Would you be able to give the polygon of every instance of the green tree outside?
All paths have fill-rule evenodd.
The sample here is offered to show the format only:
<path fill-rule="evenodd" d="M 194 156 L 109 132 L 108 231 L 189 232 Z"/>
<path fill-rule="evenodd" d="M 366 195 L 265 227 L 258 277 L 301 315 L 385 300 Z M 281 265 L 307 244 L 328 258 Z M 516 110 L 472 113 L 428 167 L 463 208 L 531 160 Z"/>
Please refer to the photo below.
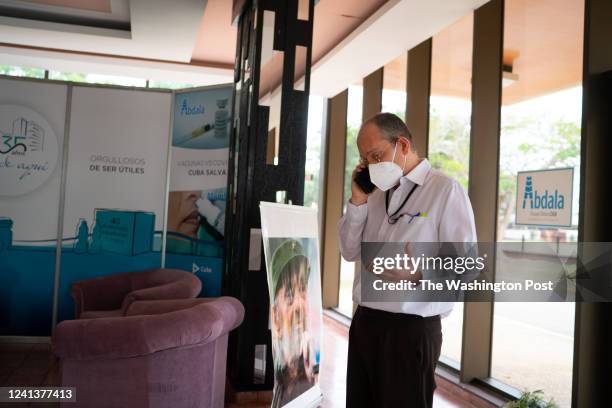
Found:
<path fill-rule="evenodd" d="M 43 69 L 35 68 L 20 67 L 7 65 L 0 65 L 0 74 L 7 75 L 23 77 L 40 78 L 44 78 L 45 72 Z"/>

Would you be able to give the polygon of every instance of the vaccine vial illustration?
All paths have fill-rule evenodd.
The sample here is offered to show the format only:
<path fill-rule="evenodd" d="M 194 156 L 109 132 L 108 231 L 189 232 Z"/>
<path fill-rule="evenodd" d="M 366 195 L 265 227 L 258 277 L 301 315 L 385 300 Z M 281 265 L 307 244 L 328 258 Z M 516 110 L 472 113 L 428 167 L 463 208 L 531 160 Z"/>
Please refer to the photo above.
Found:
<path fill-rule="evenodd" d="M 229 120 L 229 113 L 226 107 L 229 99 L 219 99 L 216 103 L 219 109 L 215 112 L 214 131 L 214 136 L 217 138 L 223 138 L 227 136 L 227 128 Z"/>

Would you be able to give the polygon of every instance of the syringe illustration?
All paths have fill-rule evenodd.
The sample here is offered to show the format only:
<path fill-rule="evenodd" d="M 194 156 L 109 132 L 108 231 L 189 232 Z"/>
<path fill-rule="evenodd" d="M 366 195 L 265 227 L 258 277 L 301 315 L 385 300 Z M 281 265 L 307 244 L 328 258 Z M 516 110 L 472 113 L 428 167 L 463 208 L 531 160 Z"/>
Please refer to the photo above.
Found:
<path fill-rule="evenodd" d="M 229 99 L 220 99 L 216 102 L 218 109 L 215 113 L 215 119 L 213 124 L 207 123 L 180 137 L 174 143 L 175 146 L 179 146 L 195 139 L 214 129 L 214 138 L 222 138 L 227 136 L 227 126 L 230 120 L 229 113 L 225 108 Z"/>
<path fill-rule="evenodd" d="M 199 137 L 205 133 L 213 129 L 215 125 L 211 124 L 205 124 L 202 126 L 197 128 L 191 132 L 184 135 L 174 142 L 174 146 L 179 146 Z"/>

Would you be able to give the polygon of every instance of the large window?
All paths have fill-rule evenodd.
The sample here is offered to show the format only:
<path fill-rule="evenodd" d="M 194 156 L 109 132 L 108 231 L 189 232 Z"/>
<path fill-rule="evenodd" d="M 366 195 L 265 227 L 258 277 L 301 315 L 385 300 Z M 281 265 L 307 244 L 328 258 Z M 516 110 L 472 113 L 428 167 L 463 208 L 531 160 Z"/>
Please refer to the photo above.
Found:
<path fill-rule="evenodd" d="M 359 161 L 359 153 L 356 142 L 357 134 L 362 121 L 363 101 L 363 86 L 360 81 L 359 83 L 349 86 L 348 91 L 347 122 L 346 148 L 345 155 L 344 192 L 344 205 L 343 212 L 346 211 L 346 204 L 351 195 L 351 178 L 353 170 Z M 352 287 L 354 278 L 355 262 L 348 262 L 341 258 L 339 300 L 338 309 L 341 313 L 347 316 L 352 316 L 353 305 L 352 298 Z"/>
<path fill-rule="evenodd" d="M 432 166 L 460 182 L 467 191 L 468 186 L 470 137 L 471 103 L 471 74 L 473 23 L 473 14 L 470 14 L 437 34 L 432 38 L 431 87 L 428 158 Z M 443 340 L 441 355 L 451 364 L 460 362 L 463 320 L 463 303 L 457 303 L 449 316 L 442 320 Z"/>
<path fill-rule="evenodd" d="M 199 86 L 191 83 L 187 83 L 167 81 L 157 81 L 151 80 L 148 84 L 149 88 L 172 89 L 183 89 L 196 87 Z"/>
<path fill-rule="evenodd" d="M 40 78 L 44 78 L 45 74 L 44 70 L 39 68 L 35 68 L 23 67 L 7 65 L 0 65 L 0 75 L 6 75 L 23 77 Z"/>
<path fill-rule="evenodd" d="M 110 75 L 88 74 L 66 72 L 50 71 L 49 75 L 49 79 L 70 81 L 75 82 L 94 83 L 112 85 L 146 87 L 147 83 L 146 79 Z"/>
<path fill-rule="evenodd" d="M 309 97 L 307 137 L 306 164 L 305 169 L 304 206 L 315 208 L 319 207 L 320 187 L 320 171 L 322 159 L 321 151 L 323 124 L 323 119 L 325 98 L 311 94 Z"/>
<path fill-rule="evenodd" d="M 540 255 L 536 262 L 530 251 L 534 251 L 532 242 L 572 243 L 577 240 L 580 151 L 581 97 L 582 58 L 584 1 L 505 0 L 505 11 L 499 177 L 498 216 L 497 241 L 517 241 L 524 242 L 520 253 L 498 252 L 496 267 L 498 271 L 520 270 L 524 273 L 537 273 L 536 267 L 547 261 Z M 491 376 L 519 389 L 542 390 L 564 407 L 571 406 L 574 317 L 574 303 L 495 303 Z M 575 174 L 572 225 L 563 229 L 543 226 L 523 226 L 515 224 L 516 186 L 517 171 L 552 169 L 573 166 Z M 570 268 L 575 267 L 575 257 L 570 256 L 565 264 Z M 555 257 L 551 256 L 550 263 L 554 265 Z"/>
<path fill-rule="evenodd" d="M 167 89 L 185 89 L 200 86 L 196 84 L 180 82 L 149 80 L 141 78 L 112 75 L 88 74 L 69 72 L 50 71 L 49 75 L 49 79 L 60 80 L 74 82 L 80 82 L 94 84 L 115 85 L 119 86 L 140 87 Z"/>
<path fill-rule="evenodd" d="M 166 89 L 185 89 L 199 86 L 198 84 L 166 81 L 147 80 L 147 79 L 131 77 L 85 73 L 65 72 L 61 71 L 45 71 L 45 69 L 6 65 L 0 65 L 0 75 L 4 75 L 44 79 L 46 72 L 48 72 L 48 79 L 52 80 L 65 81 L 79 83 L 99 84 L 138 87 L 142 87 Z"/>

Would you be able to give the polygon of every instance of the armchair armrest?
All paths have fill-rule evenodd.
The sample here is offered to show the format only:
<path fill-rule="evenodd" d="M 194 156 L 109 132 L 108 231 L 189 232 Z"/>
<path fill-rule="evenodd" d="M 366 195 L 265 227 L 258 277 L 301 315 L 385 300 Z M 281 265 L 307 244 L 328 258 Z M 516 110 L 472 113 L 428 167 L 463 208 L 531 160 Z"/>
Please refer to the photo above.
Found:
<path fill-rule="evenodd" d="M 148 300 L 173 299 L 185 299 L 194 298 L 201 292 L 201 281 L 196 277 L 191 274 L 189 279 L 182 279 L 162 285 L 139 289 L 132 291 L 125 296 L 121 305 L 124 316 L 131 305 L 134 301 Z"/>
<path fill-rule="evenodd" d="M 229 330 L 222 311 L 208 303 L 204 303 L 193 308 L 151 316 L 138 316 L 74 320 L 66 320 L 57 325 L 53 333 L 52 344 L 55 355 L 62 359 L 83 360 L 125 358 L 141 356 L 176 347 L 211 343 Z"/>
<path fill-rule="evenodd" d="M 244 307 L 237 299 L 230 297 L 220 297 L 218 298 L 201 298 L 183 299 L 161 300 L 138 300 L 133 302 L 125 312 L 125 316 L 150 315 L 166 313 L 179 310 L 186 309 L 202 304 L 209 304 L 222 314 L 226 323 L 227 331 L 230 331 L 238 326 L 244 320 Z"/>
<path fill-rule="evenodd" d="M 214 299 L 207 300 L 205 305 L 217 310 L 223 318 L 224 321 L 223 334 L 227 333 L 236 328 L 244 321 L 245 311 L 243 304 L 238 299 L 227 296 Z"/>
<path fill-rule="evenodd" d="M 125 312 L 125 316 L 150 315 L 166 313 L 178 310 L 187 309 L 200 304 L 211 302 L 218 298 L 192 298 L 190 299 L 175 299 L 153 300 L 136 300 L 132 302 Z"/>

